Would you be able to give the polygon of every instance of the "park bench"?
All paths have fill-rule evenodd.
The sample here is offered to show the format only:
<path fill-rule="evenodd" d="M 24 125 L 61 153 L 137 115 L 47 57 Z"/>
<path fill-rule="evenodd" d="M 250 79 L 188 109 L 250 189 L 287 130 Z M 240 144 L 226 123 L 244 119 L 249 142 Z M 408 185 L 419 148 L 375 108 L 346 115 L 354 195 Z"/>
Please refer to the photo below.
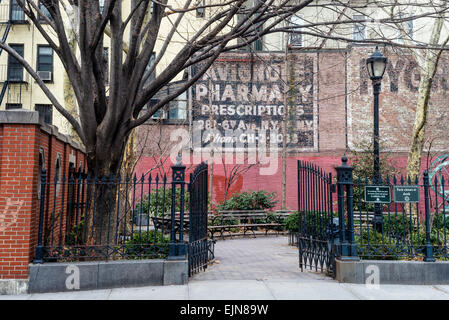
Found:
<path fill-rule="evenodd" d="M 374 212 L 369 212 L 367 213 L 366 211 L 362 212 L 358 211 L 354 211 L 354 222 L 356 226 L 357 227 L 361 222 L 361 226 L 370 225 L 374 217 Z M 414 226 L 416 226 L 418 217 L 416 213 L 417 212 L 413 212 L 412 217 L 412 221 Z M 390 215 L 391 218 L 394 218 L 396 214 L 393 212 L 391 212 Z M 384 212 L 384 219 L 387 219 L 388 216 L 386 212 Z M 398 211 L 397 216 L 400 217 L 403 215 L 400 211 L 399 213 Z M 406 213 L 406 217 L 410 217 L 410 215 Z"/>
<path fill-rule="evenodd" d="M 170 233 L 171 229 L 171 216 L 170 214 L 166 214 L 163 216 L 151 217 L 155 229 L 160 231 L 164 230 L 164 233 Z M 183 227 L 183 231 L 188 233 L 189 229 L 189 218 L 188 213 L 185 213 L 184 216 Z M 180 230 L 181 228 L 181 220 L 178 212 L 175 216 L 175 231 L 177 234 Z"/>
<path fill-rule="evenodd" d="M 255 232 L 262 228 L 265 231 L 261 234 L 267 235 L 269 231 L 275 231 L 276 235 L 279 235 L 283 228 L 284 224 L 284 219 L 293 212 L 286 210 L 269 213 L 263 210 L 241 210 L 237 211 L 220 211 L 218 214 L 209 216 L 209 223 L 208 230 L 210 238 L 214 239 L 217 232 L 221 238 L 237 236 L 246 236 L 247 233 L 251 233 L 255 237 L 260 234 Z"/>

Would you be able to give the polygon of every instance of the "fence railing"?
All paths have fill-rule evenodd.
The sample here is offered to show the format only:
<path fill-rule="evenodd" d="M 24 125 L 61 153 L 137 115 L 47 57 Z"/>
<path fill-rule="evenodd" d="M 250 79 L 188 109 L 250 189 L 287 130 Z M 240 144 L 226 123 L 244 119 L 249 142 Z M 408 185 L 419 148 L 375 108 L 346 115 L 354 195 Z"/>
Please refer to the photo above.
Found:
<path fill-rule="evenodd" d="M 333 241 L 336 246 L 337 256 L 356 259 L 410 259 L 431 262 L 437 259 L 445 259 L 449 257 L 449 217 L 447 213 L 449 206 L 449 197 L 447 181 L 439 176 L 431 181 L 426 171 L 420 178 L 386 177 L 377 182 L 363 178 L 353 178 L 352 168 L 346 164 L 347 159 L 343 160 L 343 165 L 337 168 L 338 218 L 338 231 Z"/>
<path fill-rule="evenodd" d="M 388 177 L 379 183 L 374 184 L 370 181 L 357 178 L 354 184 L 354 223 L 355 241 L 358 249 L 358 253 L 361 258 L 382 259 L 421 258 L 427 261 L 434 261 L 434 258 L 448 258 L 448 237 L 449 219 L 446 215 L 447 199 L 445 192 L 447 188 L 444 178 L 431 181 L 426 171 L 421 179 L 416 178 L 412 180 L 404 177 Z M 381 206 L 380 217 L 382 224 L 374 227 L 372 222 L 375 216 L 375 201 Z M 373 198 L 373 195 L 380 195 L 379 201 Z M 381 198 L 384 192 L 386 198 Z"/>
<path fill-rule="evenodd" d="M 164 258 L 178 252 L 185 252 L 186 243 L 183 238 L 183 233 L 189 230 L 189 198 L 187 193 L 181 197 L 180 189 L 187 183 L 183 181 L 170 182 L 166 176 L 153 175 L 126 177 L 115 176 L 107 177 L 92 177 L 81 172 L 75 173 L 65 176 L 48 179 L 46 171 L 42 170 L 40 180 L 40 204 L 38 242 L 35 262 L 60 261 L 159 258 Z"/>

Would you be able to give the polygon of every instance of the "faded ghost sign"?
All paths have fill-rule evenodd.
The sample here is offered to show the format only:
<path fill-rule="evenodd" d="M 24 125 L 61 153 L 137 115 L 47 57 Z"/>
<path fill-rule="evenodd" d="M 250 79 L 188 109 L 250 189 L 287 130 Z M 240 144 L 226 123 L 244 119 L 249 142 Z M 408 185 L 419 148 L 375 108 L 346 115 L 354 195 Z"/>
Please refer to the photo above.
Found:
<path fill-rule="evenodd" d="M 278 147 L 282 147 L 283 138 L 282 131 L 285 109 L 285 98 L 288 98 L 287 131 L 287 144 L 289 149 L 302 150 L 314 150 L 316 143 L 316 129 L 314 99 L 314 61 L 312 57 L 305 55 L 292 58 L 292 67 L 288 75 L 291 85 L 284 85 L 286 77 L 284 60 L 281 54 L 261 54 L 256 56 L 235 53 L 221 56 L 213 65 L 204 76 L 197 81 L 193 88 L 193 122 L 194 128 L 201 132 L 201 143 L 203 147 L 207 146 L 210 142 L 223 143 L 223 147 L 235 148 L 237 143 L 248 148 L 255 147 L 262 143 L 267 144 L 274 139 Z M 202 66 L 195 66 L 192 73 L 194 73 Z M 287 90 L 291 90 L 289 94 L 285 96 Z"/>

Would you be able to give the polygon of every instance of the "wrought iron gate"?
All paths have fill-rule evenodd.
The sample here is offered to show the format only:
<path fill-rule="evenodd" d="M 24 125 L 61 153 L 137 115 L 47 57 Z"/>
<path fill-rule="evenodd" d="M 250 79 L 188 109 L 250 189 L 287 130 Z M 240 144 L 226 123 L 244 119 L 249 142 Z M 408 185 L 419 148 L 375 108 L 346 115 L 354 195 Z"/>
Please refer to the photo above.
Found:
<path fill-rule="evenodd" d="M 206 269 L 210 259 L 213 259 L 214 243 L 208 239 L 207 235 L 208 211 L 208 167 L 206 163 L 201 163 L 190 176 L 190 182 L 189 186 L 190 198 L 189 231 L 188 256 L 189 270 L 189 276 Z"/>
<path fill-rule="evenodd" d="M 317 271 L 326 272 L 331 275 L 334 274 L 335 266 L 334 238 L 338 229 L 338 217 L 334 221 L 333 206 L 333 200 L 332 196 L 335 191 L 335 185 L 332 184 L 332 174 L 325 172 L 320 168 L 311 163 L 302 161 L 298 161 L 298 206 L 299 210 L 298 233 L 299 263 L 302 272 L 304 268 L 314 269 Z"/>

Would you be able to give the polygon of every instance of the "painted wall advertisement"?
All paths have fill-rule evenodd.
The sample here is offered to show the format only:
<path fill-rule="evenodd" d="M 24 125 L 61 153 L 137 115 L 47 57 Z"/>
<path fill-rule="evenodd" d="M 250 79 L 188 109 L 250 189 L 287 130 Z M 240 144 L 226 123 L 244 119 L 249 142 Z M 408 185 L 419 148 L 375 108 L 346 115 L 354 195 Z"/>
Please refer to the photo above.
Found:
<path fill-rule="evenodd" d="M 221 144 L 223 149 L 232 148 L 243 148 L 250 150 L 264 144 L 267 148 L 275 146 L 282 148 L 284 136 L 283 123 L 286 118 L 286 141 L 288 149 L 299 151 L 315 151 L 317 143 L 317 119 L 314 92 L 315 86 L 314 79 L 315 69 L 313 56 L 303 55 L 290 57 L 287 75 L 283 54 L 267 54 L 261 55 L 235 54 L 221 56 L 213 65 L 204 76 L 197 81 L 192 90 L 193 108 L 192 107 L 193 139 L 194 147 L 200 144 L 203 149 L 212 143 Z M 202 65 L 198 65 L 193 68 L 194 75 Z M 286 101 L 288 106 L 286 116 L 285 111 Z"/>

